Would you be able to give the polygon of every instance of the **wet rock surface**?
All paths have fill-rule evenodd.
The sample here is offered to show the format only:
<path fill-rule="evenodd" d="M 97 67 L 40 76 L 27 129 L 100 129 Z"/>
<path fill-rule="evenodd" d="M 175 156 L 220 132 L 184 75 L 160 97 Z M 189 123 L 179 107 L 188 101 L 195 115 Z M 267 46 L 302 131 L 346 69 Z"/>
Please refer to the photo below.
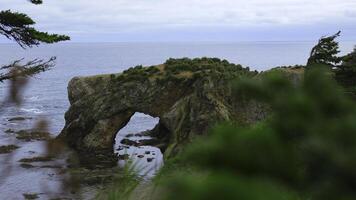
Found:
<path fill-rule="evenodd" d="M 122 172 L 119 168 L 109 168 L 97 169 L 77 168 L 73 168 L 68 170 L 68 172 L 73 178 L 77 178 L 78 183 L 86 185 L 106 184 L 112 182 L 115 177 L 123 173 Z"/>
<path fill-rule="evenodd" d="M 49 156 L 37 156 L 39 157 L 24 158 L 20 159 L 19 162 L 26 163 L 41 162 L 48 162 L 53 160 L 53 157 Z"/>
<path fill-rule="evenodd" d="M 127 145 L 130 146 L 139 146 L 139 143 L 133 140 L 128 139 L 124 138 L 126 139 L 121 140 L 121 144 Z"/>
<path fill-rule="evenodd" d="M 25 163 L 21 163 L 20 166 L 25 169 L 28 169 L 36 167 L 35 166 L 31 164 Z"/>
<path fill-rule="evenodd" d="M 15 117 L 8 119 L 9 122 L 20 121 L 29 120 L 33 119 L 30 117 Z"/>
<path fill-rule="evenodd" d="M 39 198 L 38 194 L 34 193 L 33 194 L 25 193 L 27 194 L 23 194 L 23 195 L 26 200 L 30 200 L 37 199 Z"/>
<path fill-rule="evenodd" d="M 0 146 L 0 154 L 5 154 L 10 153 L 19 148 L 21 147 L 14 145 L 3 145 L 5 146 Z"/>
<path fill-rule="evenodd" d="M 12 131 L 16 134 L 16 138 L 20 140 L 28 141 L 39 140 L 37 141 L 49 140 L 50 138 L 50 134 L 51 133 L 42 131 L 36 130 L 22 130 L 15 132 L 16 131 Z"/>
<path fill-rule="evenodd" d="M 7 129 L 6 131 L 5 129 L 5 133 L 11 134 L 9 133 L 15 133 L 15 131 L 11 129 Z"/>

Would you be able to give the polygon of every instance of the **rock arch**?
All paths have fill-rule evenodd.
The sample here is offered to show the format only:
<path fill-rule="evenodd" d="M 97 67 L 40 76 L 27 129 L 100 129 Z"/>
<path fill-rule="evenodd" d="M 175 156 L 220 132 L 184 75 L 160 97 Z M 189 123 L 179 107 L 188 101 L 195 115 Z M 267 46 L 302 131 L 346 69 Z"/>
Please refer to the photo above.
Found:
<path fill-rule="evenodd" d="M 134 112 L 140 112 L 161 119 L 154 132 L 166 144 L 164 155 L 166 158 L 178 152 L 183 145 L 190 142 L 193 137 L 207 133 L 208 128 L 220 121 L 235 120 L 246 122 L 255 121 L 265 116 L 258 104 L 250 103 L 246 104 L 242 102 L 232 100 L 228 83 L 242 73 L 251 73 L 239 66 L 217 59 L 194 59 L 168 60 L 164 65 L 155 66 L 144 68 L 140 66 L 128 70 L 120 74 L 103 75 L 88 77 L 75 77 L 68 84 L 68 94 L 71 106 L 65 115 L 66 124 L 58 138 L 64 139 L 71 147 L 89 157 L 102 162 L 115 163 L 116 157 L 113 153 L 113 145 L 116 133 L 127 124 Z M 188 68 L 192 64 L 197 68 Z"/>

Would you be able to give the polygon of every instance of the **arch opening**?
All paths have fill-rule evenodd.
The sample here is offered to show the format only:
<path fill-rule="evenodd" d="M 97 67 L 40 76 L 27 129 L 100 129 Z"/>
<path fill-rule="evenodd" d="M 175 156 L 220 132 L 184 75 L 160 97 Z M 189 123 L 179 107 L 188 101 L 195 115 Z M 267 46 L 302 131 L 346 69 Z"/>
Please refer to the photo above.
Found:
<path fill-rule="evenodd" d="M 131 117 L 128 123 L 122 128 L 117 132 L 113 146 L 114 152 L 118 154 L 118 165 L 122 167 L 130 160 L 134 163 L 134 168 L 138 174 L 149 176 L 153 176 L 158 169 L 163 165 L 163 155 L 160 148 L 154 146 L 156 139 L 152 137 L 152 133 L 155 128 L 159 126 L 160 117 L 153 117 L 147 114 L 136 112 Z"/>

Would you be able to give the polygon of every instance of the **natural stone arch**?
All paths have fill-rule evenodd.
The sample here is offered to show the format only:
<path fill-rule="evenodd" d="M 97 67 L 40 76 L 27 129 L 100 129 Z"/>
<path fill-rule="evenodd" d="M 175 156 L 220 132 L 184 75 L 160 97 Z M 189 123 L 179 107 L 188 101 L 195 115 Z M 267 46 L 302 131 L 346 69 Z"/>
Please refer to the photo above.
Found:
<path fill-rule="evenodd" d="M 58 137 L 63 139 L 72 147 L 83 154 L 102 162 L 115 163 L 116 157 L 113 153 L 113 144 L 117 132 L 126 125 L 135 112 L 140 112 L 155 117 L 160 117 L 160 122 L 153 132 L 166 143 L 167 149 L 164 153 L 165 157 L 173 155 L 180 150 L 183 145 L 190 142 L 195 136 L 206 134 L 211 126 L 220 121 L 239 121 L 243 123 L 248 123 L 265 117 L 262 106 L 253 102 L 236 101 L 232 98 L 229 82 L 242 74 L 253 74 L 240 66 L 216 59 L 194 59 L 168 60 L 164 65 L 155 66 L 144 68 L 140 67 L 132 68 L 121 74 L 116 74 L 87 77 L 76 77 L 71 80 L 68 87 L 68 94 L 71 106 L 65 115 L 66 125 Z"/>
<path fill-rule="evenodd" d="M 106 161 L 108 156 L 113 157 L 113 144 L 117 132 L 126 125 L 135 112 L 139 112 L 147 114 L 154 117 L 158 117 L 162 118 L 167 111 L 181 98 L 192 92 L 192 89 L 182 82 L 180 87 L 174 82 L 161 83 L 148 79 L 143 79 L 127 77 L 125 75 L 106 75 L 90 77 L 76 77 L 71 80 L 68 87 L 68 93 L 71 106 L 65 116 L 66 124 L 59 137 L 65 139 L 69 145 L 82 152 L 89 155 L 94 154 L 97 158 L 104 157 Z M 160 84 L 164 84 L 164 86 L 157 86 Z M 123 77 L 124 81 L 119 79 Z"/>

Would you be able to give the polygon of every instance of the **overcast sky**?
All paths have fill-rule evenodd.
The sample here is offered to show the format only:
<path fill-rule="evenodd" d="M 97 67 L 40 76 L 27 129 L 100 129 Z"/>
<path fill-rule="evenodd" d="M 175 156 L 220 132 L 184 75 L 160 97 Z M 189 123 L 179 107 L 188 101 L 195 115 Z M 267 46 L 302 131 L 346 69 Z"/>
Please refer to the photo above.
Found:
<path fill-rule="evenodd" d="M 44 4 L 39 6 L 32 5 L 24 0 L 0 0 L 0 9 L 9 9 L 26 13 L 37 22 L 36 27 L 43 31 L 69 34 L 73 41 L 81 41 L 85 42 L 96 41 L 221 41 L 272 41 L 295 40 L 314 40 L 323 35 L 334 33 L 339 30 L 343 31 L 341 39 L 346 40 L 356 41 L 356 0 L 44 0 Z"/>

